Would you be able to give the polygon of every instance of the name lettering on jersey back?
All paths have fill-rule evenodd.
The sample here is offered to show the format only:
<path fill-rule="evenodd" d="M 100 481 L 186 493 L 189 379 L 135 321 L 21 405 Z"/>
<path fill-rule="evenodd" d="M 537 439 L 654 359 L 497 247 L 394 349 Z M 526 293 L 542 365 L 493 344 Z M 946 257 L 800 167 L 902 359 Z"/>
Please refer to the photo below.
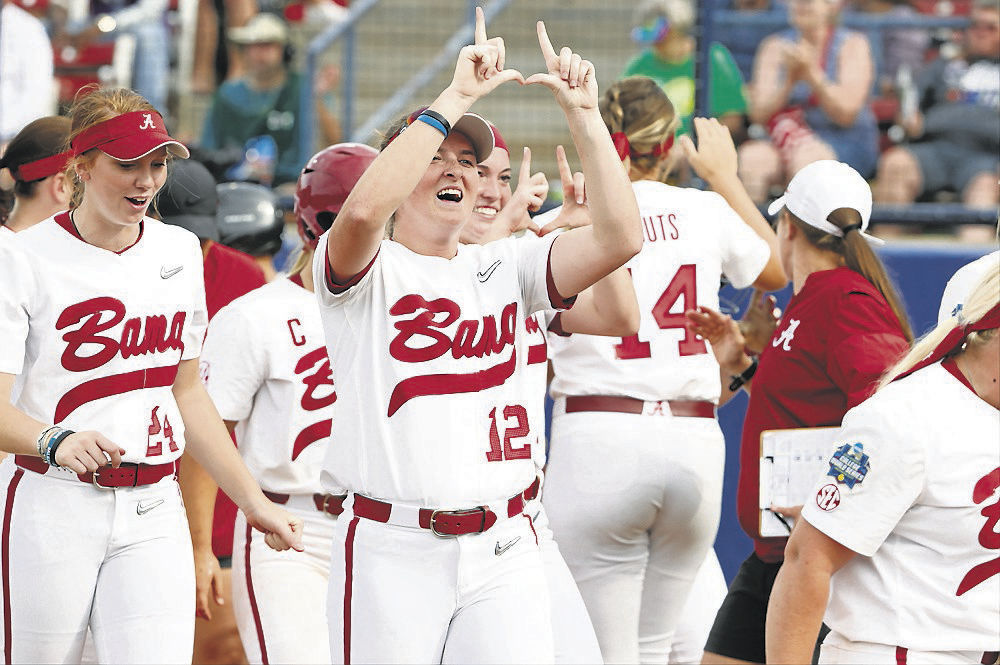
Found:
<path fill-rule="evenodd" d="M 401 406 L 411 399 L 422 396 L 475 392 L 503 384 L 513 373 L 516 363 L 515 339 L 517 316 L 517 303 L 510 303 L 503 308 L 499 317 L 484 315 L 481 320 L 461 319 L 461 309 L 457 303 L 445 298 L 428 301 L 415 293 L 400 298 L 389 310 L 391 315 L 405 318 L 395 321 L 394 326 L 399 332 L 389 344 L 390 355 L 399 362 L 422 363 L 437 359 L 449 353 L 454 358 L 482 358 L 503 353 L 508 346 L 513 348 L 509 359 L 491 367 L 469 373 L 437 374 L 411 377 L 397 383 L 390 398 L 387 416 L 392 416 Z M 454 325 L 454 335 L 445 331 Z"/>
<path fill-rule="evenodd" d="M 109 362 L 118 354 L 125 359 L 135 356 L 166 352 L 170 350 L 183 351 L 182 337 L 187 312 L 177 312 L 172 315 L 169 326 L 165 315 L 150 315 L 143 318 L 135 317 L 125 320 L 125 304 L 112 297 L 98 297 L 69 306 L 59 316 L 55 326 L 59 331 L 81 323 L 80 327 L 62 334 L 66 347 L 61 357 L 62 366 L 69 371 L 80 372 L 92 370 Z M 118 338 L 102 334 L 116 327 L 125 321 Z M 101 349 L 86 356 L 80 351 L 84 345 L 95 345 Z"/>
<path fill-rule="evenodd" d="M 980 545 L 984 548 L 995 551 L 1000 550 L 1000 533 L 996 530 L 1000 521 L 1000 467 L 998 467 L 978 480 L 973 490 L 973 502 L 978 505 L 993 497 L 997 498 L 994 502 L 983 507 L 980 513 L 986 518 L 986 522 L 980 531 L 978 538 Z M 996 575 L 1000 574 L 1000 555 L 996 558 L 976 565 L 967 572 L 961 581 L 956 591 L 956 595 L 960 596 L 975 587 Z"/>
<path fill-rule="evenodd" d="M 679 231 L 676 225 L 676 215 L 672 213 L 664 215 L 662 214 L 642 217 L 642 223 L 646 240 L 653 242 L 669 239 L 675 240 L 679 239 Z"/>

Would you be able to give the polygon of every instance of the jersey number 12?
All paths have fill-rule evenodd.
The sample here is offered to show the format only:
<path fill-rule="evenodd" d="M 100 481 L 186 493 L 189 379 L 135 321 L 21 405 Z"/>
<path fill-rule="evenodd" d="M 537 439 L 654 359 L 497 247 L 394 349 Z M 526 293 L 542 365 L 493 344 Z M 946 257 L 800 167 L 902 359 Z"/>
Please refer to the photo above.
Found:
<path fill-rule="evenodd" d="M 660 329 L 682 329 L 685 335 L 678 343 L 678 352 L 681 357 L 707 353 L 707 348 L 703 340 L 698 339 L 686 326 L 685 310 L 697 308 L 696 264 L 683 264 L 652 307 L 652 315 Z M 650 342 L 640 341 L 638 334 L 622 338 L 621 342 L 615 346 L 616 357 L 621 360 L 651 358 Z M 683 297 L 683 307 L 680 313 L 670 313 L 670 309 Z"/>

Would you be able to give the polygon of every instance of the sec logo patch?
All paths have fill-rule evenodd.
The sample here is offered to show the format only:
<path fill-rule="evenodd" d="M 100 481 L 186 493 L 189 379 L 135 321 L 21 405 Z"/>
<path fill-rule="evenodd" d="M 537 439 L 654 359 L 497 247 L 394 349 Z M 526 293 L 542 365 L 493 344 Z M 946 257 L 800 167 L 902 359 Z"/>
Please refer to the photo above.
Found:
<path fill-rule="evenodd" d="M 821 509 L 828 512 L 833 510 L 839 506 L 841 500 L 839 488 L 834 484 L 827 484 L 817 492 L 816 501 L 817 506 Z"/>

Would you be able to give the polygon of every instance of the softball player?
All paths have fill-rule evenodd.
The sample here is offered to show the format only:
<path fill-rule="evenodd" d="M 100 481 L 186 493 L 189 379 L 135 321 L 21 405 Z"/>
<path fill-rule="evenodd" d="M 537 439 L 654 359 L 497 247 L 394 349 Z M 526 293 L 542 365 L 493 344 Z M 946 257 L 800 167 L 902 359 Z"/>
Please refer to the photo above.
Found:
<path fill-rule="evenodd" d="M 318 237 L 327 229 L 359 176 L 378 153 L 361 144 L 339 144 L 321 151 L 308 162 L 297 184 L 295 210 L 304 247 L 288 278 L 281 277 L 225 306 L 211 322 L 202 357 L 207 390 L 228 427 L 234 429 L 241 456 L 270 499 L 286 508 L 303 521 L 305 552 L 272 552 L 248 525 L 244 513 L 238 513 L 233 548 L 233 605 L 246 655 L 250 663 L 330 663 L 326 611 L 326 589 L 335 519 L 342 511 L 344 492 L 327 493 L 319 486 L 320 467 L 330 436 L 335 392 L 309 268 Z"/>
<path fill-rule="evenodd" d="M 820 160 L 800 170 L 789 184 L 785 194 L 770 206 L 769 213 L 778 215 L 777 233 L 782 264 L 791 276 L 794 294 L 758 362 L 745 355 L 745 340 L 734 321 L 703 306 L 687 311 L 691 331 L 706 339 L 724 372 L 733 379 L 729 390 L 752 386 L 742 434 L 737 505 L 741 526 L 754 541 L 754 551 L 736 574 L 710 633 L 703 662 L 764 662 L 764 623 L 770 591 L 780 566 L 787 538 L 761 537 L 759 530 L 759 439 L 764 430 L 838 426 L 847 410 L 869 397 L 879 376 L 905 352 L 912 337 L 904 311 L 892 285 L 865 234 L 871 212 L 871 189 L 860 175 L 844 163 Z M 774 512 L 795 518 L 799 509 L 795 507 L 773 507 Z"/>
<path fill-rule="evenodd" d="M 820 663 L 996 663 L 1000 646 L 1000 535 L 996 528 L 1000 518 L 1000 334 L 1000 269 L 995 263 L 969 296 L 960 312 L 929 333 L 888 373 L 875 395 L 846 414 L 825 476 L 817 483 L 815 499 L 807 501 L 785 551 L 785 562 L 776 580 L 767 617 L 767 662 L 808 662 L 822 617 L 832 630 L 822 645 Z"/>
<path fill-rule="evenodd" d="M 190 537 L 174 475 L 186 442 L 191 451 L 241 505 L 275 548 L 299 547 L 301 522 L 266 500 L 240 461 L 200 381 L 197 364 L 206 319 L 199 247 L 194 235 L 145 217 L 146 210 L 165 179 L 167 152 L 186 158 L 187 150 L 166 133 L 161 116 L 143 99 L 129 90 L 97 90 L 77 99 L 71 112 L 73 157 L 67 169 L 78 182 L 70 212 L 62 212 L 12 237 L 0 259 L 0 279 L 11 287 L 0 294 L 0 393 L 0 448 L 14 454 L 0 466 L 4 518 L 2 532 L 3 648 L 6 662 L 78 662 L 88 626 L 101 662 L 191 662 L 194 578 Z"/>
<path fill-rule="evenodd" d="M 460 241 L 465 244 L 480 243 L 507 236 L 525 229 L 537 230 L 528 214 L 544 202 L 549 187 L 543 173 L 530 174 L 530 149 L 524 148 L 516 192 L 510 187 L 511 171 L 509 148 L 497 128 L 491 124 L 495 146 L 489 157 L 479 164 L 480 188 L 471 220 L 463 227 Z M 554 539 L 541 502 L 539 489 L 524 510 L 531 517 L 539 541 L 548 588 L 556 663 L 599 663 L 603 661 L 594 630 L 578 589 Z M 627 271 L 619 269 L 581 294 L 572 309 L 561 314 L 561 327 L 569 331 L 613 335 L 633 334 L 638 328 L 638 307 Z M 528 418 L 544 421 L 544 398 L 548 380 L 547 345 L 545 331 L 553 311 L 534 313 L 525 321 L 529 345 L 526 373 L 530 382 L 535 410 Z M 556 151 L 566 204 L 563 209 L 572 215 L 586 215 L 585 204 L 575 204 L 576 187 L 583 193 L 583 173 L 572 174 L 562 147 Z M 546 448 L 543 433 L 539 432 L 531 450 L 540 480 L 546 463 Z M 525 233 L 529 240 L 534 237 L 532 233 Z"/>
<path fill-rule="evenodd" d="M 531 394 L 524 371 L 529 350 L 524 317 L 545 307 L 568 308 L 571 297 L 624 263 L 639 247 L 638 211 L 597 110 L 597 86 L 592 65 L 566 47 L 557 56 L 540 21 L 539 40 L 548 71 L 525 80 L 550 87 L 564 111 L 587 174 L 594 225 L 546 239 L 497 241 L 484 246 L 459 245 L 460 228 L 470 218 L 480 184 L 476 167 L 494 148 L 489 124 L 467 110 L 470 104 L 506 81 L 523 80 L 519 72 L 504 68 L 503 40 L 487 40 L 482 10 L 477 12 L 475 45 L 462 48 L 452 83 L 416 121 L 391 132 L 382 152 L 358 182 L 329 232 L 320 239 L 313 271 L 327 343 L 337 381 L 336 428 L 321 474 L 325 488 L 345 487 L 350 493 L 344 517 L 336 524 L 328 600 L 332 657 L 338 662 L 551 662 L 553 655 L 543 568 L 531 519 L 524 512 L 524 492 L 536 481 L 531 449 L 543 424 L 529 419 Z M 392 215 L 389 239 L 383 239 L 383 227 Z M 413 163 L 429 163 L 425 172 L 413 171 Z"/>
<path fill-rule="evenodd" d="M 0 160 L 0 169 L 8 168 L 14 181 L 14 205 L 10 213 L 0 220 L 0 228 L 17 232 L 43 220 L 68 207 L 73 185 L 64 177 L 65 166 L 70 156 L 65 150 L 70 130 L 70 122 L 68 118 L 57 116 L 47 116 L 33 121 L 20 130 L 7 146 Z"/>
<path fill-rule="evenodd" d="M 650 179 L 669 157 L 678 120 L 670 102 L 656 83 L 644 76 L 617 81 L 601 98 L 601 112 L 633 184 L 645 232 L 644 248 L 629 264 L 642 317 L 638 334 L 616 339 L 586 335 L 551 336 L 553 416 L 551 454 L 544 499 L 556 540 L 560 542 L 594 623 L 605 662 L 667 663 L 674 631 L 689 590 L 716 535 L 721 498 L 725 443 L 714 413 L 720 392 L 719 371 L 705 344 L 684 328 L 683 310 L 702 303 L 718 307 L 718 286 L 723 273 L 739 289 L 753 284 L 770 290 L 784 286 L 784 275 L 773 251 L 774 235 L 759 213 L 737 214 L 720 194 L 672 187 Z M 746 195 L 736 176 L 735 149 L 726 129 L 714 121 L 696 124 L 701 145 L 690 161 L 720 193 Z"/>

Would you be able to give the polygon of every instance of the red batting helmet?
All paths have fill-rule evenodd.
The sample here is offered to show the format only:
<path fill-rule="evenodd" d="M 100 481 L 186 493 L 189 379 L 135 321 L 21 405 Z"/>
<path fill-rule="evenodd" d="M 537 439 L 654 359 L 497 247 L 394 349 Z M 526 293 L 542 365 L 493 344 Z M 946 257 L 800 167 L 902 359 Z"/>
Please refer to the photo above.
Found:
<path fill-rule="evenodd" d="M 329 228 L 360 176 L 379 154 L 375 149 L 361 143 L 342 143 L 325 148 L 313 156 L 302 170 L 298 180 L 294 197 L 294 211 L 303 242 L 312 249 L 316 249 L 318 238 Z"/>

